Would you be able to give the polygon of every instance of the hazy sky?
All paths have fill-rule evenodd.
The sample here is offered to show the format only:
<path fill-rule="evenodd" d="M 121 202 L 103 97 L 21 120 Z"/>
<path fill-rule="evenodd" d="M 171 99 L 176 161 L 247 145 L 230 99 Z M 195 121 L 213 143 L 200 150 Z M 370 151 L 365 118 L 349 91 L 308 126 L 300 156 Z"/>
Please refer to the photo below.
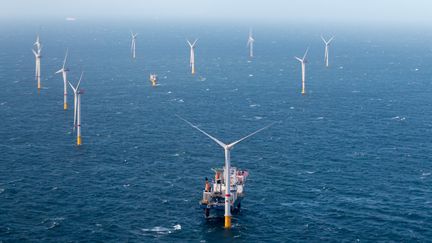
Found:
<path fill-rule="evenodd" d="M 224 21 L 247 21 L 251 20 L 273 22 L 327 22 L 379 24 L 432 24 L 432 0 L 407 0 L 403 1 L 393 0 L 263 0 L 126 0 L 119 1 L 106 0 L 0 0 L 0 19 L 23 19 L 58 18 L 73 17 L 91 19 L 110 18 L 114 19 L 123 18 L 151 18 L 163 20 L 188 20 L 195 19 L 201 21 Z"/>

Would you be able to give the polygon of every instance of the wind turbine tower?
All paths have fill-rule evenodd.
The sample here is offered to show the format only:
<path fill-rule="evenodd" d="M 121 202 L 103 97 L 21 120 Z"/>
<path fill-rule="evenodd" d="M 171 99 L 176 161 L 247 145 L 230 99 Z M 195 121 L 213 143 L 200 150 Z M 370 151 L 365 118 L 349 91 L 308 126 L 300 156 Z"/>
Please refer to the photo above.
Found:
<path fill-rule="evenodd" d="M 132 31 L 131 34 L 132 39 L 131 44 L 131 48 L 132 58 L 135 59 L 136 57 L 136 38 L 138 35 L 138 33 L 135 33 L 135 35 Z"/>
<path fill-rule="evenodd" d="M 195 39 L 195 40 L 192 44 L 188 39 L 187 41 L 190 47 L 190 61 L 191 73 L 194 74 L 195 74 L 195 52 L 194 52 L 196 41 L 197 43 L 197 39 Z"/>
<path fill-rule="evenodd" d="M 83 73 L 81 73 L 81 76 L 76 87 L 75 87 L 69 82 L 68 82 L 74 93 L 74 131 L 76 126 L 77 130 L 77 146 L 78 146 L 82 145 L 81 130 L 81 104 L 80 95 L 84 93 L 83 92 L 82 90 L 79 90 L 80 83 L 82 79 Z"/>
<path fill-rule="evenodd" d="M 41 84 L 40 75 L 41 69 L 40 67 L 42 54 L 41 56 L 41 48 L 36 51 L 32 49 L 32 51 L 35 56 L 35 61 L 36 65 L 35 70 L 35 78 L 37 81 L 37 86 L 39 92 L 41 88 Z"/>
<path fill-rule="evenodd" d="M 305 95 L 306 93 L 305 87 L 306 69 L 306 65 L 307 61 L 306 58 L 308 51 L 309 48 L 307 48 L 307 49 L 303 57 L 304 58 L 294 57 L 301 63 L 302 71 L 302 95 Z"/>
<path fill-rule="evenodd" d="M 321 38 L 323 41 L 325 45 L 325 52 L 324 59 L 326 67 L 329 67 L 329 47 L 331 42 L 333 41 L 334 37 L 335 36 L 331 37 L 327 42 L 323 36 L 321 36 Z"/>
<path fill-rule="evenodd" d="M 247 45 L 249 48 L 249 57 L 252 58 L 253 56 L 253 45 L 255 40 L 254 40 L 253 36 L 252 29 L 250 29 L 249 33 L 248 42 L 247 40 Z"/>
<path fill-rule="evenodd" d="M 67 72 L 69 72 L 69 69 L 65 67 L 66 62 L 67 60 L 68 54 L 68 50 L 67 48 L 65 57 L 64 59 L 62 68 L 56 72 L 56 74 L 61 73 L 63 78 L 64 86 L 64 110 L 66 110 L 68 109 L 67 96 L 67 82 L 68 84 L 67 76 Z"/>

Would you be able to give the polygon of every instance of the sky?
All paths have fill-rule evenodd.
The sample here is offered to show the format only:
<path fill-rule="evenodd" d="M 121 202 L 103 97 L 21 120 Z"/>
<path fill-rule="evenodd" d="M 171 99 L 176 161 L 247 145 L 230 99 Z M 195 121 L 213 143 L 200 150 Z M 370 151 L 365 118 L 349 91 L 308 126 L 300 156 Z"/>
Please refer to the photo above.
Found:
<path fill-rule="evenodd" d="M 67 17 L 73 17 L 77 19 L 90 19 L 94 20 L 103 19 L 143 19 L 147 18 L 170 21 L 189 21 L 193 20 L 200 21 L 216 21 L 227 22 L 234 21 L 245 22 L 249 21 L 277 23 L 294 22 L 322 23 L 323 22 L 345 24 L 353 23 L 371 25 L 377 24 L 410 25 L 432 25 L 432 0 L 412 0 L 408 1 L 388 0 L 121 0 L 0 0 L 0 19 L 26 20 L 39 19 L 63 19 Z"/>

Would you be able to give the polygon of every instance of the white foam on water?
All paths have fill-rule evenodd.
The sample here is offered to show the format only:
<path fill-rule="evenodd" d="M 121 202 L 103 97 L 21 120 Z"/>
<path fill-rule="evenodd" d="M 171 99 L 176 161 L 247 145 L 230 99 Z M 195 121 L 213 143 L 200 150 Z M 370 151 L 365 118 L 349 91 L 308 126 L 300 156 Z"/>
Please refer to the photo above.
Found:
<path fill-rule="evenodd" d="M 252 104 L 248 106 L 252 108 L 255 107 L 260 107 L 260 105 L 258 104 Z"/>
<path fill-rule="evenodd" d="M 60 223 L 66 218 L 62 217 L 58 217 L 54 218 L 50 218 L 46 219 L 40 223 L 47 226 L 46 229 L 49 230 L 54 228 L 60 225 Z"/>
<path fill-rule="evenodd" d="M 317 117 L 317 120 L 323 120 L 325 118 L 323 117 Z"/>
<path fill-rule="evenodd" d="M 181 230 L 181 225 L 179 224 L 177 224 L 173 226 L 174 230 Z"/>
<path fill-rule="evenodd" d="M 249 77 L 253 77 L 254 75 L 253 74 L 249 74 Z"/>
<path fill-rule="evenodd" d="M 148 229 L 145 228 L 141 229 L 142 232 L 158 234 L 159 235 L 164 235 L 173 233 L 175 231 L 181 230 L 181 225 L 179 224 L 177 224 L 170 228 L 167 228 L 162 226 L 158 226 Z"/>
<path fill-rule="evenodd" d="M 4 188 L 0 188 L 0 194 L 4 192 L 6 190 Z"/>
<path fill-rule="evenodd" d="M 400 116 L 396 116 L 389 119 L 392 119 L 390 120 L 402 121 L 406 120 L 406 117 Z"/>
<path fill-rule="evenodd" d="M 253 117 L 257 120 L 260 120 L 264 117 L 257 116 Z"/>

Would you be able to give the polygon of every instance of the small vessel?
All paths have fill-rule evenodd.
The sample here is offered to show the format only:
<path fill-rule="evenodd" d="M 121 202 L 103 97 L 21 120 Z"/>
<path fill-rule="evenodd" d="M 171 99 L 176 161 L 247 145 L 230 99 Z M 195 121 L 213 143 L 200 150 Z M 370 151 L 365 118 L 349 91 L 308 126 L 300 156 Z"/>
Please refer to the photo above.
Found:
<path fill-rule="evenodd" d="M 205 218 L 222 217 L 224 216 L 225 204 L 225 190 L 226 184 L 224 179 L 225 177 L 225 172 L 223 168 L 219 168 L 215 169 L 211 169 L 215 172 L 215 177 L 210 186 L 206 180 L 206 185 L 203 194 L 203 199 L 199 202 L 200 206 L 204 211 Z M 241 202 L 245 195 L 245 183 L 247 178 L 249 174 L 248 171 L 244 170 L 237 169 L 236 167 L 230 167 L 230 193 L 231 195 L 229 199 L 231 213 L 238 213 L 241 208 Z"/>
<path fill-rule="evenodd" d="M 156 74 L 150 74 L 150 78 L 149 79 L 152 84 L 152 86 L 157 86 L 157 83 L 158 79 Z"/>

